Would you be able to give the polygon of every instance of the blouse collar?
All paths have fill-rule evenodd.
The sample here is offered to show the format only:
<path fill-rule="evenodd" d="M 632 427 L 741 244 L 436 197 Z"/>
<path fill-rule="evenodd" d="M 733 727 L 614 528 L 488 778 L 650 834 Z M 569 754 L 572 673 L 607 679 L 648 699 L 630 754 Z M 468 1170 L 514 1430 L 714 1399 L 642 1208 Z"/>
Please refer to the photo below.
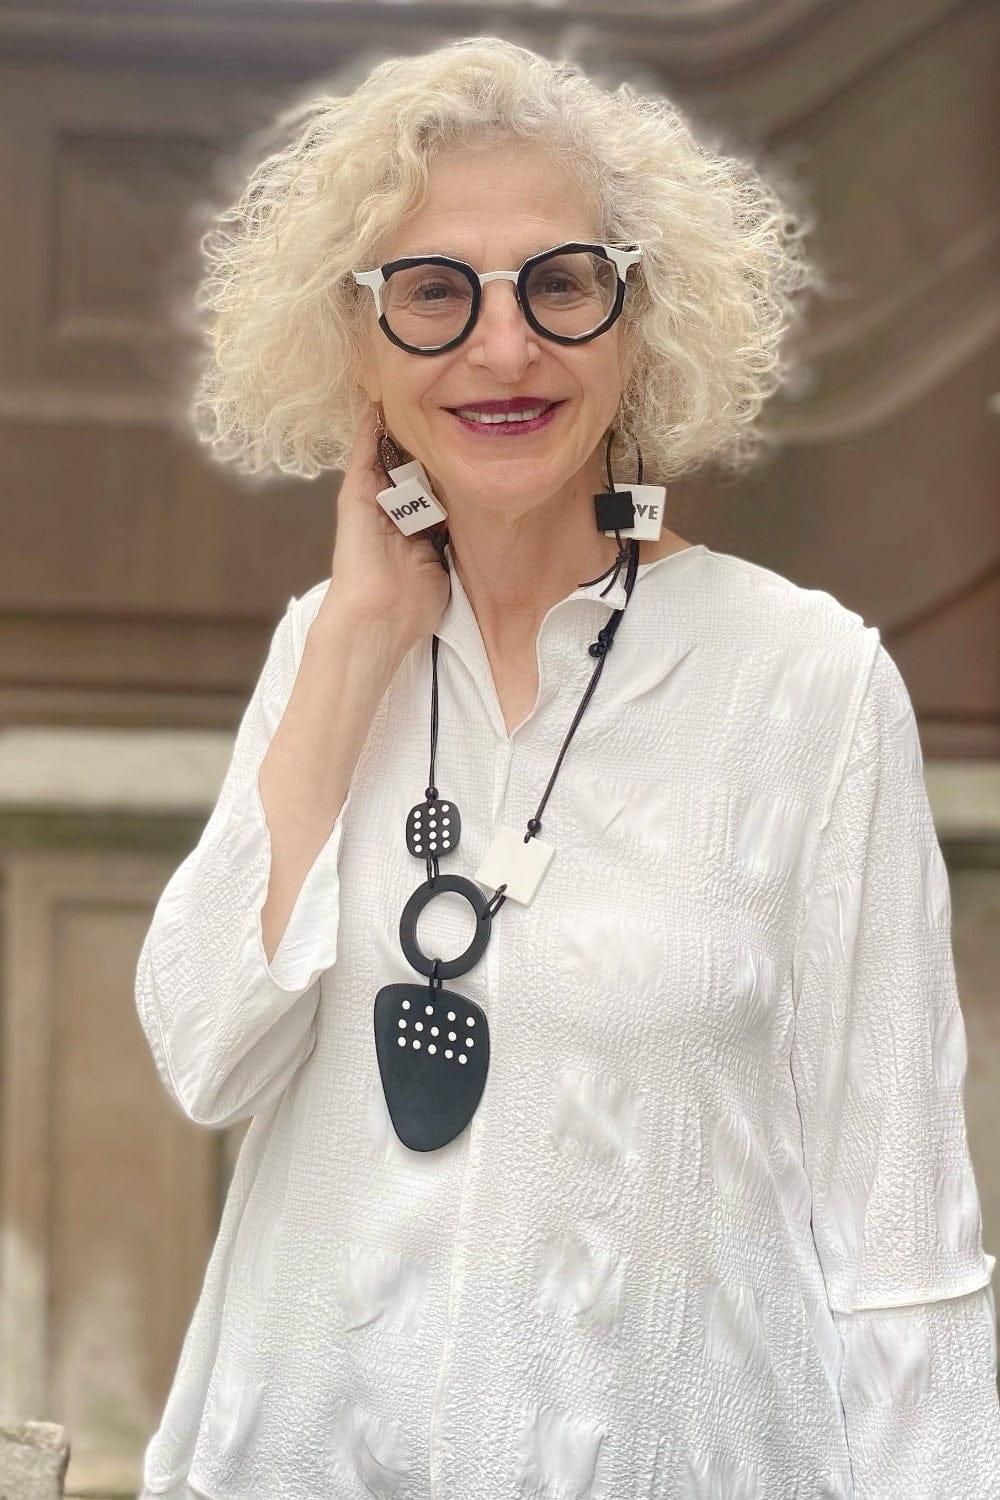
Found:
<path fill-rule="evenodd" d="M 539 707 L 555 693 L 564 674 L 562 669 L 578 654 L 581 671 L 587 671 L 586 641 L 575 626 L 558 629 L 551 618 L 578 604 L 595 603 L 607 615 L 628 605 L 623 623 L 640 615 L 638 639 L 661 639 L 662 649 L 654 653 L 644 652 L 630 662 L 630 667 L 611 694 L 603 687 L 604 698 L 626 701 L 662 678 L 691 649 L 692 641 L 677 635 L 677 623 L 672 611 L 655 607 L 664 590 L 649 585 L 650 576 L 659 570 L 687 571 L 687 567 L 708 550 L 705 544 L 694 544 L 638 566 L 631 601 L 627 597 L 624 583 L 626 568 L 624 562 L 614 583 L 608 590 L 606 577 L 578 587 L 551 606 L 539 625 L 538 640 L 541 671 Z M 492 674 L 478 622 L 454 564 L 450 540 L 444 548 L 449 567 L 451 593 L 434 634 L 452 648 L 477 682 L 497 732 L 506 738 L 507 734 L 494 691 L 490 691 Z M 619 672 L 624 668 L 618 635 L 612 655 Z M 676 638 L 672 642 L 663 636 L 671 630 Z M 592 635 L 601 627 L 599 619 Z"/>

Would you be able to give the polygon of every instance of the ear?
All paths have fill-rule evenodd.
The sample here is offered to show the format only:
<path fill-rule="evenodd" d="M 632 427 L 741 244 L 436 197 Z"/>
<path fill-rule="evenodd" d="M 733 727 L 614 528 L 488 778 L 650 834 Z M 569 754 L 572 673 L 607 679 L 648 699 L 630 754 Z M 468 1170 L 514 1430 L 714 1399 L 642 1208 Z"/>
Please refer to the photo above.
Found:
<path fill-rule="evenodd" d="M 358 366 L 358 382 L 368 401 L 374 404 L 380 403 L 382 399 L 381 386 L 367 331 L 362 331 L 360 336 Z"/>
<path fill-rule="evenodd" d="M 627 346 L 621 346 L 619 353 L 619 366 L 621 374 L 621 382 L 623 389 L 628 385 L 634 368 L 637 356 L 637 351 L 631 343 Z"/>

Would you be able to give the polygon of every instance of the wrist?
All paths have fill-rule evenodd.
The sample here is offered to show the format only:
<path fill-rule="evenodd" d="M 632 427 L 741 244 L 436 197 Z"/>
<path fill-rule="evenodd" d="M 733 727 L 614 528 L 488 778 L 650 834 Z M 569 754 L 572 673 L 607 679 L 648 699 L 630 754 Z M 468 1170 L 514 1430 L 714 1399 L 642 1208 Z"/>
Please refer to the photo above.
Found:
<path fill-rule="evenodd" d="M 366 670 L 389 681 L 413 643 L 396 621 L 371 616 L 361 607 L 355 607 L 347 598 L 334 596 L 328 591 L 309 631 L 307 642 L 314 637 L 326 650 L 360 659 Z"/>

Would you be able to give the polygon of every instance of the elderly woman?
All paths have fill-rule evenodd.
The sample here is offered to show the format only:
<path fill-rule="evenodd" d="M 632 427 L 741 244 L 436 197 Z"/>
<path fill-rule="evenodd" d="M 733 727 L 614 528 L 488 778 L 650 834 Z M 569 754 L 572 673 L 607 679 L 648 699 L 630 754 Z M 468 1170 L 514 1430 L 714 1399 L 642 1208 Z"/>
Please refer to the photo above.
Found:
<path fill-rule="evenodd" d="M 137 969 L 138 1010 L 165 1088 L 191 1120 L 213 1129 L 248 1121 L 218 1235 L 161 1422 L 145 1453 L 145 1495 L 224 1500 L 574 1500 L 979 1497 L 1000 1494 L 994 1303 L 963 1113 L 965 1037 L 951 956 L 949 886 L 928 807 L 912 703 L 877 629 L 828 595 L 664 527 L 665 481 L 710 461 L 736 471 L 760 449 L 760 407 L 783 378 L 782 340 L 809 276 L 797 221 L 753 167 L 709 150 L 671 106 L 492 37 L 380 63 L 350 90 L 301 111 L 206 242 L 211 351 L 196 406 L 199 434 L 243 469 L 308 475 L 343 468 L 331 575 L 288 603 L 242 723 L 216 809 L 159 900 Z"/>

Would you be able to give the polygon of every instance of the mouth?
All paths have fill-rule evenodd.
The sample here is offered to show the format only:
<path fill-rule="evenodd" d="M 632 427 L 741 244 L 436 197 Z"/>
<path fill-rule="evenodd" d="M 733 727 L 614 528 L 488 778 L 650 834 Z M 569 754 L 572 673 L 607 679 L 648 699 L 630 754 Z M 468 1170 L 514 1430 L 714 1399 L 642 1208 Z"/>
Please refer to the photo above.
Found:
<path fill-rule="evenodd" d="M 507 438 L 534 432 L 550 425 L 559 409 L 566 404 L 563 400 L 551 402 L 517 402 L 518 409 L 508 410 L 480 410 L 474 407 L 447 409 L 461 427 L 482 437 Z M 515 402 L 505 403 L 489 403 L 489 407 L 506 406 L 514 407 Z"/>

